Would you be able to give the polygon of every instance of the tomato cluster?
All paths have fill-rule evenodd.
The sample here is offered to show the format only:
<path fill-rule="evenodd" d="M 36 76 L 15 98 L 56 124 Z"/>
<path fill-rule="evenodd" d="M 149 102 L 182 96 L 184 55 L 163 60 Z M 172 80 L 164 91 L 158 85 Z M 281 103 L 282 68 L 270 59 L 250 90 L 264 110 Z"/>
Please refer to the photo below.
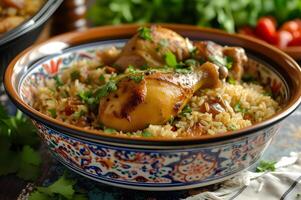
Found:
<path fill-rule="evenodd" d="M 240 33 L 248 35 L 259 38 L 269 43 L 281 48 L 284 48 L 288 46 L 301 46 L 301 19 L 297 19 L 286 22 L 277 30 L 277 24 L 276 20 L 272 17 L 263 17 L 258 20 L 256 27 L 254 28 L 247 26 L 240 29 L 239 32 Z"/>

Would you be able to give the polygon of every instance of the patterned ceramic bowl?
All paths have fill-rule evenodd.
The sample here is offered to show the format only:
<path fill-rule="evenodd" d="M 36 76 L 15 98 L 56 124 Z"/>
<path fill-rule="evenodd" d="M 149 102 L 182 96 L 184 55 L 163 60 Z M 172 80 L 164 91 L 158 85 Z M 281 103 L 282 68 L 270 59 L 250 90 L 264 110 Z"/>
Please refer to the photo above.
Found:
<path fill-rule="evenodd" d="M 39 135 L 48 146 L 54 157 L 70 169 L 93 180 L 120 187 L 145 190 L 174 190 L 185 189 L 208 185 L 227 179 L 250 166 L 258 160 L 275 135 L 281 121 L 294 111 L 300 103 L 301 89 L 301 71 L 297 64 L 288 56 L 275 48 L 243 36 L 231 35 L 219 31 L 181 25 L 164 25 L 193 40 L 211 40 L 226 45 L 240 46 L 245 48 L 250 58 L 249 69 L 255 71 L 261 77 L 263 84 L 269 84 L 278 98 L 282 103 L 282 110 L 275 116 L 267 120 L 247 128 L 230 133 L 220 134 L 213 136 L 204 136 L 197 138 L 163 139 L 149 138 L 142 138 L 134 139 L 126 137 L 110 135 L 106 133 L 87 130 L 60 122 L 40 113 L 31 107 L 32 100 L 31 87 L 35 87 L 38 82 L 46 78 L 60 73 L 74 62 L 83 59 L 91 59 L 94 55 L 96 50 L 104 48 L 111 45 L 122 46 L 126 40 L 136 32 L 138 25 L 126 25 L 124 26 L 106 27 L 91 29 L 84 32 L 71 33 L 56 37 L 44 43 L 26 50 L 13 60 L 6 71 L 5 78 L 5 86 L 10 97 L 17 107 L 25 113 L 32 119 L 39 131 Z"/>

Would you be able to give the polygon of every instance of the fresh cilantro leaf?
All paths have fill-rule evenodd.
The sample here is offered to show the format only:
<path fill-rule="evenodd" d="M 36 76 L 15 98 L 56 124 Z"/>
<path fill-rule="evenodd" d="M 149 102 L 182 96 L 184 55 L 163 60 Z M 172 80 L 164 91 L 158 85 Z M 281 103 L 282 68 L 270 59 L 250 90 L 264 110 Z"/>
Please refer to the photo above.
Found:
<path fill-rule="evenodd" d="M 56 75 L 56 76 L 53 77 L 55 81 L 56 85 L 56 87 L 59 87 L 63 85 L 63 83 L 60 78 Z"/>
<path fill-rule="evenodd" d="M 227 68 L 227 69 L 231 69 L 233 64 L 233 58 L 228 56 L 222 57 L 223 56 L 219 56 L 215 55 L 217 56 L 209 56 L 209 60 L 218 66 L 223 67 L 223 66 Z"/>
<path fill-rule="evenodd" d="M 130 78 L 130 79 L 134 81 L 134 82 L 138 84 L 139 83 L 144 79 L 144 76 L 142 75 L 133 75 L 128 77 Z"/>
<path fill-rule="evenodd" d="M 177 61 L 176 57 L 171 51 L 167 51 L 164 56 L 165 62 L 166 63 L 168 67 L 175 68 L 177 65 L 178 64 Z"/>
<path fill-rule="evenodd" d="M 41 159 L 41 155 L 35 150 L 31 147 L 27 145 L 25 145 L 22 150 L 20 154 L 20 160 L 19 167 L 18 171 L 17 176 L 25 180 L 29 180 L 33 181 L 34 180 L 39 176 L 40 172 L 40 167 L 39 167 L 42 161 Z"/>
<path fill-rule="evenodd" d="M 107 96 L 109 93 L 117 90 L 117 86 L 115 81 L 111 80 L 108 82 L 107 83 L 97 90 L 96 90 L 94 95 L 96 96 L 96 102 L 97 102 L 103 97 Z"/>
<path fill-rule="evenodd" d="M 186 114 L 190 114 L 192 111 L 191 107 L 188 105 L 187 105 L 182 109 L 182 113 L 181 111 L 180 115 L 185 116 Z"/>
<path fill-rule="evenodd" d="M 104 82 L 105 80 L 105 78 L 103 74 L 102 73 L 99 77 L 99 81 Z"/>
<path fill-rule="evenodd" d="M 115 129 L 111 128 L 105 128 L 104 131 L 106 133 L 113 133 L 117 132 Z"/>
<path fill-rule="evenodd" d="M 144 70 L 146 70 L 150 67 L 146 64 L 139 67 L 141 68 L 139 69 Z"/>
<path fill-rule="evenodd" d="M 59 178 L 59 179 L 49 186 L 47 187 L 38 187 L 37 190 L 38 192 L 43 193 L 49 196 L 51 196 L 55 194 L 57 194 L 61 195 L 67 199 L 72 199 L 73 196 L 75 192 L 73 186 L 75 185 L 76 181 L 77 180 L 68 179 L 65 174 Z"/>
<path fill-rule="evenodd" d="M 185 59 L 185 63 L 184 61 L 185 65 L 192 66 L 196 66 L 197 65 L 197 61 L 193 59 L 187 59 L 186 61 Z"/>
<path fill-rule="evenodd" d="M 56 109 L 52 108 L 54 109 L 48 109 L 48 111 L 51 115 L 54 119 L 55 118 L 57 117 Z"/>
<path fill-rule="evenodd" d="M 145 40 L 152 41 L 151 29 L 146 27 L 141 27 L 138 29 L 138 33 L 139 37 Z"/>
<path fill-rule="evenodd" d="M 228 56 L 226 56 L 225 59 L 225 66 L 229 71 L 232 67 L 233 63 L 233 58 Z"/>
<path fill-rule="evenodd" d="M 276 162 L 274 161 L 260 161 L 260 162 L 256 169 L 256 172 L 262 172 L 271 171 L 275 171 L 276 168 L 275 167 Z"/>
<path fill-rule="evenodd" d="M 39 192 L 40 191 L 36 191 L 32 193 L 31 193 L 29 197 L 28 196 L 28 200 L 49 200 L 49 196 L 47 194 Z"/>
<path fill-rule="evenodd" d="M 39 146 L 40 142 L 35 129 L 32 124 L 31 121 L 24 117 L 19 110 L 15 116 L 9 116 L 2 105 L 0 105 L 0 170 L 0 175 L 5 175 L 15 173 L 20 177 L 27 180 L 34 180 L 39 174 L 39 169 L 40 163 L 39 154 L 34 148 Z"/>
<path fill-rule="evenodd" d="M 189 52 L 191 57 L 194 58 L 195 58 L 198 52 L 198 49 L 195 47 L 193 47 L 190 52 Z"/>
<path fill-rule="evenodd" d="M 236 83 L 236 81 L 232 76 L 228 76 L 226 80 L 227 82 L 233 85 L 237 84 Z"/>
<path fill-rule="evenodd" d="M 151 132 L 144 130 L 141 135 L 144 137 L 152 137 L 153 135 Z"/>
<path fill-rule="evenodd" d="M 80 75 L 80 72 L 78 70 L 74 70 L 76 71 L 71 72 L 70 77 L 72 81 L 77 80 L 75 79 L 79 79 Z"/>
<path fill-rule="evenodd" d="M 79 119 L 80 117 L 85 115 L 87 113 L 83 110 L 79 110 L 81 111 L 77 111 L 72 114 L 72 115 L 75 119 Z"/>
<path fill-rule="evenodd" d="M 138 72 L 137 71 L 134 66 L 131 65 L 130 64 L 126 70 L 126 73 L 130 73 L 134 74 Z"/>
<path fill-rule="evenodd" d="M 41 164 L 42 160 L 41 159 L 41 155 L 35 150 L 31 147 L 27 145 L 25 145 L 22 150 L 21 155 L 21 157 L 22 161 L 28 163 L 28 164 L 37 165 L 37 166 Z"/>
<path fill-rule="evenodd" d="M 244 107 L 243 109 L 240 102 L 239 102 L 235 104 L 234 107 L 234 111 L 244 113 L 246 112 L 246 110 Z"/>

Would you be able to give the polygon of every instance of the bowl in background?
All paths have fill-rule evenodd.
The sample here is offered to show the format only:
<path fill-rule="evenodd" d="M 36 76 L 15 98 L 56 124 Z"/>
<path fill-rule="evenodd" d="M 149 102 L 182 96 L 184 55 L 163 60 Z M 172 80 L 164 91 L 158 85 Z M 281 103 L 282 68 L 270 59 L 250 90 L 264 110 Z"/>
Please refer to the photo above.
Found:
<path fill-rule="evenodd" d="M 36 41 L 44 26 L 47 21 L 52 15 L 63 1 L 64 0 L 49 0 L 45 2 L 45 3 L 36 14 L 15 28 L 7 32 L 0 36 L 0 72 L 1 80 L 4 71 L 6 67 L 9 63 L 16 55 Z"/>
<path fill-rule="evenodd" d="M 173 25 L 163 24 L 162 26 L 169 28 L 192 40 L 211 40 L 223 45 L 240 46 L 245 49 L 250 59 L 249 65 L 262 77 L 262 81 L 275 89 L 275 93 L 282 105 L 281 111 L 271 118 L 262 122 L 243 129 L 227 133 L 189 138 L 133 138 L 105 133 L 101 131 L 88 130 L 58 121 L 35 110 L 30 106 L 33 100 L 31 88 L 37 86 L 40 81 L 60 73 L 74 62 L 84 59 L 91 59 L 95 54 L 96 50 L 105 48 L 114 45 L 120 47 L 136 32 L 138 25 L 110 26 L 90 29 L 86 31 L 75 33 L 70 33 L 55 37 L 43 43 L 29 48 L 16 57 L 10 64 L 6 71 L 4 83 L 8 94 L 17 107 L 31 118 L 38 129 L 40 137 L 47 145 L 53 156 L 70 169 L 84 176 L 96 181 L 120 187 L 143 190 L 178 190 L 199 187 L 223 181 L 248 168 L 259 159 L 277 132 L 281 121 L 293 112 L 301 102 L 301 70 L 295 61 L 283 52 L 271 46 L 243 36 L 228 34 L 220 31 L 185 25 Z"/>

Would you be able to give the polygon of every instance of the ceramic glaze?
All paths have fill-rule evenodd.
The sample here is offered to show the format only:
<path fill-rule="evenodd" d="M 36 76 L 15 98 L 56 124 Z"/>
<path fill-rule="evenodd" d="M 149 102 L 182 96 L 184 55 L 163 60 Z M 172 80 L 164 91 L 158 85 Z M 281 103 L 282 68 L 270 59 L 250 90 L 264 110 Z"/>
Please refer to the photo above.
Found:
<path fill-rule="evenodd" d="M 76 138 L 50 128 L 41 123 L 35 122 L 36 127 L 38 128 L 40 137 L 44 140 L 55 158 L 74 171 L 94 180 L 127 188 L 154 190 L 174 190 L 190 188 L 207 185 L 229 177 L 247 168 L 258 160 L 278 129 L 278 125 L 259 131 L 249 136 L 222 142 L 213 143 L 209 145 L 201 145 L 184 149 L 174 149 L 162 150 L 159 148 L 143 150 L 143 146 L 127 147 L 121 147 L 117 144 L 108 145 Z"/>

